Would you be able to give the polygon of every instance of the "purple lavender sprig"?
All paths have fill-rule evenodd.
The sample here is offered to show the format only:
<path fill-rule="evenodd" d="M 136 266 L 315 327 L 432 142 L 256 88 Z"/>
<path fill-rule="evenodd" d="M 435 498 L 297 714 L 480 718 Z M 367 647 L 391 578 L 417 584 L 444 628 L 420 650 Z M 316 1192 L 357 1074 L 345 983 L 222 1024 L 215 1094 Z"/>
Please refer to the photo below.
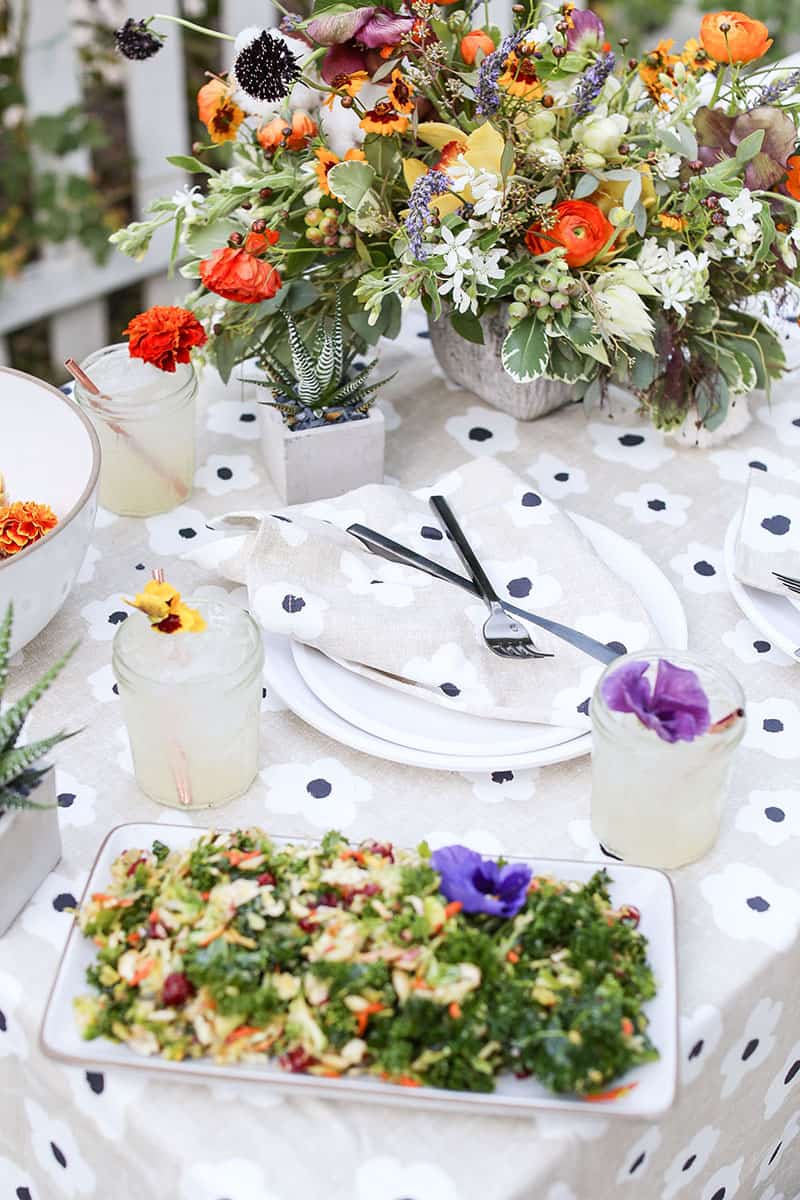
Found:
<path fill-rule="evenodd" d="M 476 110 L 479 115 L 485 116 L 493 114 L 500 106 L 500 95 L 498 81 L 509 55 L 516 50 L 525 37 L 525 30 L 506 36 L 495 51 L 485 57 L 480 64 L 478 81 L 476 88 Z"/>
<path fill-rule="evenodd" d="M 761 88 L 757 95 L 754 104 L 750 107 L 757 107 L 772 104 L 786 91 L 795 90 L 800 86 L 800 70 L 796 70 L 785 77 Z"/>
<path fill-rule="evenodd" d="M 597 99 L 605 83 L 615 66 L 615 56 L 613 52 L 607 52 L 583 73 L 576 84 L 574 113 L 576 117 L 584 117 L 594 110 Z"/>
<path fill-rule="evenodd" d="M 405 225 L 410 247 L 416 259 L 422 261 L 428 256 L 423 241 L 423 235 L 430 219 L 430 206 L 434 197 L 448 192 L 454 188 L 454 182 L 443 173 L 430 168 L 427 173 L 419 177 L 413 184 L 409 200 L 409 210 Z"/>

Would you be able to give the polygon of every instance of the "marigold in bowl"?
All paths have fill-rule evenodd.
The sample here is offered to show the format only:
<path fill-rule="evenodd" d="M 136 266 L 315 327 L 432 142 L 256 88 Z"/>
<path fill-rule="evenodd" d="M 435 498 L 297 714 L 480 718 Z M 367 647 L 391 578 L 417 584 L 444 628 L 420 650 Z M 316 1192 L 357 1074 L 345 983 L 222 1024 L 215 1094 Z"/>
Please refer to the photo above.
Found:
<path fill-rule="evenodd" d="M 562 202 L 554 207 L 556 221 L 546 230 L 539 224 L 532 225 L 527 231 L 525 241 L 529 252 L 535 256 L 546 253 L 556 246 L 562 246 L 566 249 L 565 260 L 569 267 L 581 267 L 590 262 L 606 245 L 615 233 L 614 227 L 601 210 L 594 204 L 581 200 L 571 200 Z"/>
<path fill-rule="evenodd" d="M 30 501 L 16 501 L 11 504 L 0 508 L 0 559 L 12 556 L 44 537 L 58 522 L 56 515 L 48 505 Z"/>
<path fill-rule="evenodd" d="M 765 23 L 738 11 L 721 11 L 706 14 L 701 21 L 700 39 L 706 52 L 719 63 L 739 65 L 746 64 L 761 58 L 773 44 Z"/>
<path fill-rule="evenodd" d="M 132 358 L 138 358 L 164 371 L 174 373 L 177 363 L 189 363 L 192 348 L 205 345 L 207 338 L 204 328 L 192 312 L 178 306 L 154 306 L 133 318 L 122 333 L 129 338 L 129 353 Z"/>

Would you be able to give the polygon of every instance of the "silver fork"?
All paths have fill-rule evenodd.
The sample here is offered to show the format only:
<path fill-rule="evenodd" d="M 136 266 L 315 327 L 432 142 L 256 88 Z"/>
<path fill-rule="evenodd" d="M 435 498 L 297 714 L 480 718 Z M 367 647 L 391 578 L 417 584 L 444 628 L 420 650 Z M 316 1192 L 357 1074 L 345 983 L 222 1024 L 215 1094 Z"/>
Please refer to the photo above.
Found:
<path fill-rule="evenodd" d="M 772 572 L 773 575 L 792 593 L 800 595 L 800 579 L 786 576 L 777 572 Z"/>
<path fill-rule="evenodd" d="M 550 657 L 554 655 L 539 651 L 527 630 L 504 611 L 501 601 L 449 505 L 443 496 L 438 495 L 430 497 L 430 504 L 445 529 L 450 535 L 462 561 L 472 577 L 490 613 L 483 627 L 483 636 L 487 646 L 492 652 L 503 658 L 528 659 Z"/>

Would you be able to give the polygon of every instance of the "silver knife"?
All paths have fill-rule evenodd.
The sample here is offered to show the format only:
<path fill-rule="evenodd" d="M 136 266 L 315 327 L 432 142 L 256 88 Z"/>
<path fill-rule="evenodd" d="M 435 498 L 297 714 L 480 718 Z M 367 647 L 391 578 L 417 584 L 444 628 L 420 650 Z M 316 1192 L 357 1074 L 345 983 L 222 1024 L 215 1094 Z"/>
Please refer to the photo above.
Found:
<path fill-rule="evenodd" d="M 379 533 L 359 523 L 354 523 L 347 528 L 347 532 L 353 536 L 372 552 L 386 559 L 416 568 L 434 577 L 464 589 L 480 599 L 480 592 L 473 581 Z M 604 664 L 614 661 L 622 652 L 606 645 L 572 628 L 550 619 L 532 613 L 505 601 L 501 601 L 504 610 L 547 631 Z"/>

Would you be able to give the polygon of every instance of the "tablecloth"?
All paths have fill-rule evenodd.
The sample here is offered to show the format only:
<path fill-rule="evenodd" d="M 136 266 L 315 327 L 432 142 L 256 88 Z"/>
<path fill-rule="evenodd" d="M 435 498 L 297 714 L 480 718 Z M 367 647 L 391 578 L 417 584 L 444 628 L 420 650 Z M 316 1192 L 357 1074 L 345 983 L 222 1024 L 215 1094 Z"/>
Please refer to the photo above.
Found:
<path fill-rule="evenodd" d="M 102 511 L 77 583 L 56 620 L 15 659 L 10 692 L 26 686 L 77 636 L 83 640 L 74 661 L 41 703 L 40 726 L 85 726 L 83 733 L 57 750 L 57 781 L 64 846 L 63 859 L 0 943 L 0 1197 L 5 1200 L 111 1197 L 118 1200 L 602 1200 L 614 1196 L 666 1200 L 796 1200 L 800 1194 L 800 695 L 800 669 L 742 616 L 727 591 L 722 560 L 723 538 L 751 465 L 787 479 L 800 477 L 800 395 L 792 375 L 767 400 L 754 395 L 750 427 L 724 446 L 704 451 L 679 448 L 628 412 L 589 414 L 573 405 L 531 424 L 520 423 L 445 383 L 432 358 L 422 320 L 412 314 L 398 342 L 385 348 L 385 366 L 401 368 L 380 401 L 388 424 L 386 476 L 412 488 L 426 484 L 473 456 L 494 455 L 530 480 L 532 489 L 612 527 L 644 547 L 677 587 L 687 611 L 691 646 L 730 666 L 746 688 L 749 717 L 718 844 L 705 860 L 672 873 L 679 922 L 680 1082 L 675 1107 L 658 1122 L 543 1113 L 532 1120 L 449 1115 L 381 1106 L 290 1100 L 261 1086 L 176 1084 L 152 1080 L 142 1072 L 90 1072 L 49 1061 L 37 1047 L 38 1025 L 75 902 L 104 833 L 120 822 L 260 823 L 271 832 L 315 834 L 334 826 L 353 838 L 374 835 L 407 844 L 461 841 L 484 852 L 603 859 L 589 825 L 590 759 L 521 772 L 439 773 L 393 765 L 346 749 L 303 725 L 265 688 L 261 775 L 248 794 L 219 813 L 179 814 L 158 807 L 137 791 L 110 665 L 111 638 L 125 611 L 123 602 L 158 565 L 185 594 L 220 594 L 221 582 L 176 556 L 214 535 L 205 527 L 210 515 L 276 503 L 261 462 L 256 404 L 205 380 L 196 489 L 184 507 L 147 520 L 123 519 Z"/>

